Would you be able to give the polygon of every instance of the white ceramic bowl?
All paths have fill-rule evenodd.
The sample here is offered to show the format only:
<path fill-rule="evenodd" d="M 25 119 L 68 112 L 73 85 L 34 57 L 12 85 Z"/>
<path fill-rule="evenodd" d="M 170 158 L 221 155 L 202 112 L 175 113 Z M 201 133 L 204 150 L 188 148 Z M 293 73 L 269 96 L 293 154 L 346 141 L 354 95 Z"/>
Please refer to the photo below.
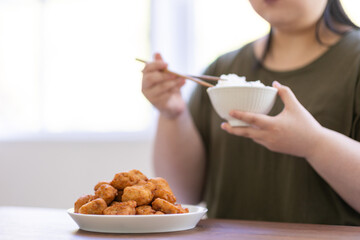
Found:
<path fill-rule="evenodd" d="M 239 86 L 223 86 L 221 87 L 211 87 L 207 89 L 208 94 L 210 98 L 212 105 L 219 116 L 224 119 L 228 121 L 230 125 L 234 127 L 243 126 L 248 126 L 248 124 L 240 120 L 231 117 L 228 113 L 232 110 L 238 110 L 248 112 L 259 113 L 264 114 L 268 114 L 272 108 L 275 102 L 277 93 L 277 89 L 272 87 Z"/>

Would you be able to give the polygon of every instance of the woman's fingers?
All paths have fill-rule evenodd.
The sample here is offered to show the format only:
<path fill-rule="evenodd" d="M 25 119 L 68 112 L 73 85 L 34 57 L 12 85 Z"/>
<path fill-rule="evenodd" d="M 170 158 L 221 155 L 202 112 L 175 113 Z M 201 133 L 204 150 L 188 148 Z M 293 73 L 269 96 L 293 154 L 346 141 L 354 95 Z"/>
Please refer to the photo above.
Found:
<path fill-rule="evenodd" d="M 146 63 L 146 64 L 142 72 L 145 73 L 156 71 L 162 71 L 168 67 L 168 64 L 163 60 L 161 55 L 159 53 L 155 53 L 154 56 L 154 61 Z"/>
<path fill-rule="evenodd" d="M 179 91 L 179 89 L 183 84 L 183 79 L 179 78 L 174 80 L 164 81 L 160 82 L 146 89 L 143 89 L 143 92 L 149 100 L 163 94 L 169 92 Z"/>
<path fill-rule="evenodd" d="M 163 59 L 160 53 L 155 53 L 154 56 L 154 60 L 163 61 Z"/>
<path fill-rule="evenodd" d="M 177 77 L 174 75 L 169 73 L 165 73 L 158 71 L 153 71 L 155 72 L 150 72 L 144 75 L 142 83 L 142 88 L 145 89 L 152 87 L 152 86 L 160 83 L 163 82 L 171 80 L 175 80 Z"/>
<path fill-rule="evenodd" d="M 295 95 L 289 87 L 282 85 L 279 82 L 275 81 L 273 83 L 273 87 L 277 88 L 278 90 L 278 94 L 284 104 L 285 108 L 289 108 L 292 107 L 293 104 L 300 104 L 297 99 Z"/>
<path fill-rule="evenodd" d="M 231 134 L 244 137 L 255 139 L 259 139 L 260 138 L 262 134 L 260 130 L 252 127 L 232 127 L 229 123 L 225 122 L 221 124 L 221 128 Z"/>
<path fill-rule="evenodd" d="M 253 126 L 258 128 L 265 129 L 270 125 L 271 121 L 271 117 L 268 116 L 263 114 L 259 114 L 248 112 L 242 112 L 237 110 L 233 110 L 228 114 L 233 117 L 240 120 L 245 122 Z"/>
<path fill-rule="evenodd" d="M 283 86 L 276 82 L 272 85 L 278 89 L 278 93 L 285 106 L 282 112 L 276 116 L 271 116 L 247 112 L 231 111 L 230 115 L 235 118 L 243 121 L 249 124 L 249 127 L 232 127 L 227 123 L 222 124 L 221 128 L 229 133 L 239 136 L 250 138 L 254 141 L 264 146 L 270 150 L 302 157 L 308 155 L 313 143 L 313 135 L 322 127 L 305 108 L 301 104 L 290 89 L 289 87 Z M 304 131 L 305 128 L 309 131 Z"/>
<path fill-rule="evenodd" d="M 142 86 L 142 90 L 143 94 L 149 101 L 152 104 L 159 110 L 161 114 L 169 118 L 173 118 L 178 116 L 186 107 L 185 103 L 181 96 L 180 89 L 185 83 L 185 79 L 177 77 L 177 76 L 166 71 L 167 67 L 167 63 L 164 62 L 160 54 L 156 53 L 153 61 L 146 64 L 143 70 Z"/>
<path fill-rule="evenodd" d="M 167 67 L 168 65 L 163 60 L 160 54 L 156 53 L 154 56 L 154 61 L 146 64 L 142 72 L 143 72 L 143 89 L 146 89 L 152 87 L 152 86 L 164 81 L 176 79 L 178 77 L 173 74 L 164 71 Z"/>
<path fill-rule="evenodd" d="M 155 71 L 161 71 L 165 70 L 168 66 L 168 64 L 161 60 L 155 60 L 155 61 L 148 63 L 147 63 L 142 71 L 144 74 L 147 73 Z"/>

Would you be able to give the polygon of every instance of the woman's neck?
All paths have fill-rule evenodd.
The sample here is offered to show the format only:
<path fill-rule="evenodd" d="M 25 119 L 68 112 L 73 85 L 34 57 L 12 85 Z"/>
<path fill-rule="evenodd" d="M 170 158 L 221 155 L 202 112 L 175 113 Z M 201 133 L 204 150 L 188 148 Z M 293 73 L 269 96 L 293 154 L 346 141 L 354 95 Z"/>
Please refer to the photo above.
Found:
<path fill-rule="evenodd" d="M 271 45 L 263 64 L 266 68 L 277 71 L 288 71 L 298 69 L 309 64 L 326 52 L 330 46 L 339 41 L 341 37 L 322 26 L 320 28 L 319 34 L 322 44 L 316 39 L 315 30 L 316 32 L 315 25 L 313 28 L 301 30 L 302 31 L 282 31 L 278 29 L 273 29 Z M 255 44 L 255 53 L 258 59 L 261 59 L 267 41 L 267 37 L 258 40 Z"/>

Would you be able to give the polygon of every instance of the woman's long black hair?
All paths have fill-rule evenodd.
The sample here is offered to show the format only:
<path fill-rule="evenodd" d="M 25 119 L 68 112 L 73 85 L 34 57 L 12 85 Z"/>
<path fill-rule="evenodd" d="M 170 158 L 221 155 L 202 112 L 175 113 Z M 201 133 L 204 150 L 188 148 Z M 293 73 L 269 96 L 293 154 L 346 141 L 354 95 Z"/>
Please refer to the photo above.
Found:
<path fill-rule="evenodd" d="M 316 39 L 320 44 L 324 45 L 320 37 L 319 31 L 320 29 L 320 24 L 323 19 L 326 27 L 331 31 L 339 35 L 344 35 L 349 30 L 342 30 L 337 26 L 348 26 L 354 29 L 360 29 L 357 25 L 353 23 L 345 12 L 339 0 L 328 0 L 328 1 L 322 16 L 317 23 L 316 28 Z M 269 32 L 265 48 L 262 56 L 259 62 L 258 60 L 256 66 L 258 68 L 262 67 L 262 64 L 267 56 L 271 47 L 273 31 L 271 27 Z"/>

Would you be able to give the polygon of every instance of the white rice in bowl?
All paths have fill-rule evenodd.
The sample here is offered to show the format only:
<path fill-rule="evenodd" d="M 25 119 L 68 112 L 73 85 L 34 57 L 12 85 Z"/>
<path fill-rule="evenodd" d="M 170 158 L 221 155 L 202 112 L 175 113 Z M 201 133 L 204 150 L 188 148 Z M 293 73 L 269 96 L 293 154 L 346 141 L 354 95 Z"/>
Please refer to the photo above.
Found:
<path fill-rule="evenodd" d="M 219 88 L 217 87 L 222 87 L 241 86 L 260 87 L 266 87 L 260 80 L 254 81 L 246 81 L 246 77 L 242 76 L 239 76 L 235 74 L 231 73 L 232 74 L 224 74 L 219 77 L 221 78 L 214 87 Z"/>

